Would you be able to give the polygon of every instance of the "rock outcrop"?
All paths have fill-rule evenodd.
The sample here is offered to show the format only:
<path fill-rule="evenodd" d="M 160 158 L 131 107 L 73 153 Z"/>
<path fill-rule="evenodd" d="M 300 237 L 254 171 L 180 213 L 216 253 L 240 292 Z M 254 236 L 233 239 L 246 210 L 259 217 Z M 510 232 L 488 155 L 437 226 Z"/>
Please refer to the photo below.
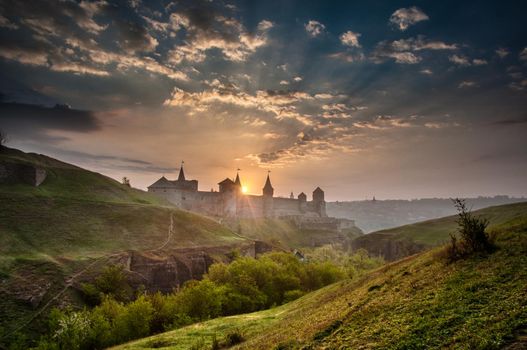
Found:
<path fill-rule="evenodd" d="M 125 264 L 128 277 L 132 285 L 136 287 L 143 285 L 145 289 L 152 292 L 154 291 L 169 292 L 180 287 L 187 281 L 194 279 L 199 280 L 206 273 L 211 265 L 216 262 L 227 262 L 231 260 L 235 251 L 238 255 L 254 257 L 260 254 L 271 251 L 272 247 L 262 241 L 251 241 L 243 244 L 208 247 L 185 248 L 152 252 L 146 251 L 131 251 L 121 256 L 112 263 Z"/>
<path fill-rule="evenodd" d="M 33 165 L 18 163 L 4 162 L 0 162 L 0 184 L 5 183 L 9 184 L 18 183 L 25 183 L 36 187 L 40 185 L 46 178 L 47 174 L 45 169 L 37 167 Z"/>

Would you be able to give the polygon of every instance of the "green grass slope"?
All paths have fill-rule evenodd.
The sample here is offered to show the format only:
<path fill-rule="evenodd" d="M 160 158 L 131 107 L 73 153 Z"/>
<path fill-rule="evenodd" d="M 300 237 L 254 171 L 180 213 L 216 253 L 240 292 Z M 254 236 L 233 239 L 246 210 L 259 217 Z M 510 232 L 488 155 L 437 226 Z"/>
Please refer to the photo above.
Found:
<path fill-rule="evenodd" d="M 449 348 L 498 349 L 514 341 L 517 332 L 527 327 L 527 214 L 518 215 L 511 213 L 494 227 L 498 250 L 487 256 L 474 256 L 448 265 L 441 256 L 442 247 L 386 265 L 356 280 L 344 281 L 309 294 L 291 303 L 266 311 L 212 320 L 119 346 L 114 349 L 187 349 L 202 343 L 206 344 L 202 348 L 210 348 L 214 336 L 221 341 L 231 332 L 240 332 L 246 340 L 232 349 L 440 349 Z M 502 209 L 491 209 L 496 212 Z"/>
<path fill-rule="evenodd" d="M 421 244 L 428 246 L 434 246 L 445 243 L 449 240 L 449 235 L 456 232 L 457 222 L 456 224 L 457 216 L 450 216 L 442 218 L 435 219 L 389 229 L 374 232 L 357 239 L 365 239 L 377 236 L 388 236 L 392 239 L 397 240 L 402 240 L 406 239 Z M 517 203 L 490 207 L 474 211 L 474 215 L 487 218 L 490 221 L 489 230 L 498 229 L 506 224 L 508 226 L 525 224 L 527 211 L 527 202 Z"/>
<path fill-rule="evenodd" d="M 53 258 L 58 256 L 72 258 L 93 257 L 115 251 L 121 251 L 133 249 L 146 250 L 158 247 L 167 239 L 168 229 L 172 218 L 174 229 L 174 236 L 166 248 L 179 248 L 231 244 L 244 240 L 230 230 L 212 220 L 196 215 L 178 210 L 162 200 L 146 192 L 125 186 L 110 178 L 42 155 L 30 154 L 12 149 L 0 153 L 0 162 L 18 162 L 43 167 L 49 173 L 46 179 L 38 188 L 21 183 L 0 185 L 0 271 L 9 267 L 11 261 L 23 258 Z"/>
<path fill-rule="evenodd" d="M 0 152 L 0 163 L 20 163 L 42 167 L 47 171 L 47 178 L 38 188 L 22 183 L 0 184 L 0 348 L 7 335 L 16 338 L 12 331 L 23 325 L 45 308 L 46 303 L 60 292 L 71 278 L 96 262 L 101 262 L 91 272 L 105 263 L 109 256 L 132 250 L 145 251 L 163 247 L 164 252 L 173 249 L 196 247 L 213 247 L 243 244 L 248 241 L 222 225 L 208 218 L 179 210 L 151 194 L 125 186 L 110 178 L 42 155 L 30 154 L 9 148 Z M 82 304 L 75 293 L 68 291 L 51 305 Z M 41 318 L 20 330 L 27 333 L 42 330 Z M 169 228 L 172 222 L 172 233 L 169 237 Z"/>
<path fill-rule="evenodd" d="M 168 205 L 167 202 L 149 193 L 122 185 L 113 179 L 49 157 L 44 155 L 32 153 L 26 153 L 19 150 L 4 147 L 0 153 L 0 163 L 13 163 L 37 166 L 46 170 L 47 176 L 44 182 L 38 187 L 29 186 L 25 184 L 0 184 L 0 192 L 51 197 L 60 197 L 99 201 L 164 205 Z"/>

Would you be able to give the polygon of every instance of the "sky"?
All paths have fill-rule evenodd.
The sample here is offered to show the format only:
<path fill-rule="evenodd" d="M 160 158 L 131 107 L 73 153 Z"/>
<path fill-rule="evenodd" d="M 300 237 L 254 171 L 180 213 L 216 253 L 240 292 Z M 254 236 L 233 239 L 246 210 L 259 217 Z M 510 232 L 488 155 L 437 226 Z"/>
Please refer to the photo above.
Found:
<path fill-rule="evenodd" d="M 96 1 L 0 0 L 0 128 L 9 135 L 8 146 L 48 155 L 118 179 L 127 176 L 134 187 L 145 189 L 163 175 L 174 180 L 183 160 L 187 177 L 199 180 L 200 190 L 209 190 L 226 177 L 233 178 L 239 168 L 242 181 L 250 193 L 260 194 L 269 170 L 277 196 L 310 192 L 319 185 L 326 193 L 326 200 L 343 200 L 400 198 L 485 196 L 499 194 L 527 196 L 527 2 L 515 1 L 186 1 L 106 0 Z"/>

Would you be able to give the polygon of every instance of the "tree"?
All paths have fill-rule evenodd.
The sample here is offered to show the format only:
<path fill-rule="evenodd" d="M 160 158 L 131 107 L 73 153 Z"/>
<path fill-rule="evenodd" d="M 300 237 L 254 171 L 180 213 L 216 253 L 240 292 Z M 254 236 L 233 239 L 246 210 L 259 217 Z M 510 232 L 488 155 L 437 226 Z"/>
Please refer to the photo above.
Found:
<path fill-rule="evenodd" d="M 123 177 L 122 180 L 122 184 L 126 186 L 131 187 L 130 181 L 127 177 Z"/>

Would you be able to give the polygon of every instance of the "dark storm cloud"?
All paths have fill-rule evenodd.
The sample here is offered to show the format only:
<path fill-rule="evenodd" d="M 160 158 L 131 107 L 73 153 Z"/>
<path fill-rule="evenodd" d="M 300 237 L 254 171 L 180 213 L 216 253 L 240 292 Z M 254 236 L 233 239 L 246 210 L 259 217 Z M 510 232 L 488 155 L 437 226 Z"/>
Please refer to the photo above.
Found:
<path fill-rule="evenodd" d="M 60 155 L 65 158 L 71 159 L 73 161 L 79 161 L 83 163 L 88 163 L 92 162 L 101 166 L 112 169 L 134 171 L 150 173 L 172 173 L 180 169 L 179 168 L 171 167 L 163 167 L 144 160 L 126 157 L 110 155 L 94 154 L 76 151 L 66 151 L 55 148 L 50 148 L 51 151 Z"/>
<path fill-rule="evenodd" d="M 125 50 L 130 52 L 141 51 L 152 51 L 158 44 L 157 40 L 150 35 L 144 26 L 138 23 L 132 21 L 122 20 L 117 20 L 116 22 L 119 33 L 120 43 L 121 47 Z"/>
<path fill-rule="evenodd" d="M 527 117 L 523 117 L 525 118 L 511 119 L 505 119 L 496 121 L 492 123 L 491 124 L 491 125 L 504 126 L 510 126 L 527 124 Z"/>
<path fill-rule="evenodd" d="M 49 35 L 62 38 L 73 37 L 82 40 L 87 40 L 88 36 L 84 32 L 98 33 L 105 28 L 95 22 L 92 17 L 96 10 L 97 3 L 87 3 L 88 7 L 83 7 L 79 3 L 71 1 L 54 1 L 38 0 L 30 1 L 0 0 L 0 8 L 4 17 L 20 22 L 33 31 L 41 35 Z"/>
<path fill-rule="evenodd" d="M 101 129 L 100 123 L 93 112 L 73 109 L 63 105 L 58 105 L 52 108 L 34 105 L 18 103 L 0 103 L 0 122 L 8 131 L 12 130 L 25 131 L 34 133 L 39 131 L 50 130 L 56 130 L 80 132 L 92 132 Z"/>

